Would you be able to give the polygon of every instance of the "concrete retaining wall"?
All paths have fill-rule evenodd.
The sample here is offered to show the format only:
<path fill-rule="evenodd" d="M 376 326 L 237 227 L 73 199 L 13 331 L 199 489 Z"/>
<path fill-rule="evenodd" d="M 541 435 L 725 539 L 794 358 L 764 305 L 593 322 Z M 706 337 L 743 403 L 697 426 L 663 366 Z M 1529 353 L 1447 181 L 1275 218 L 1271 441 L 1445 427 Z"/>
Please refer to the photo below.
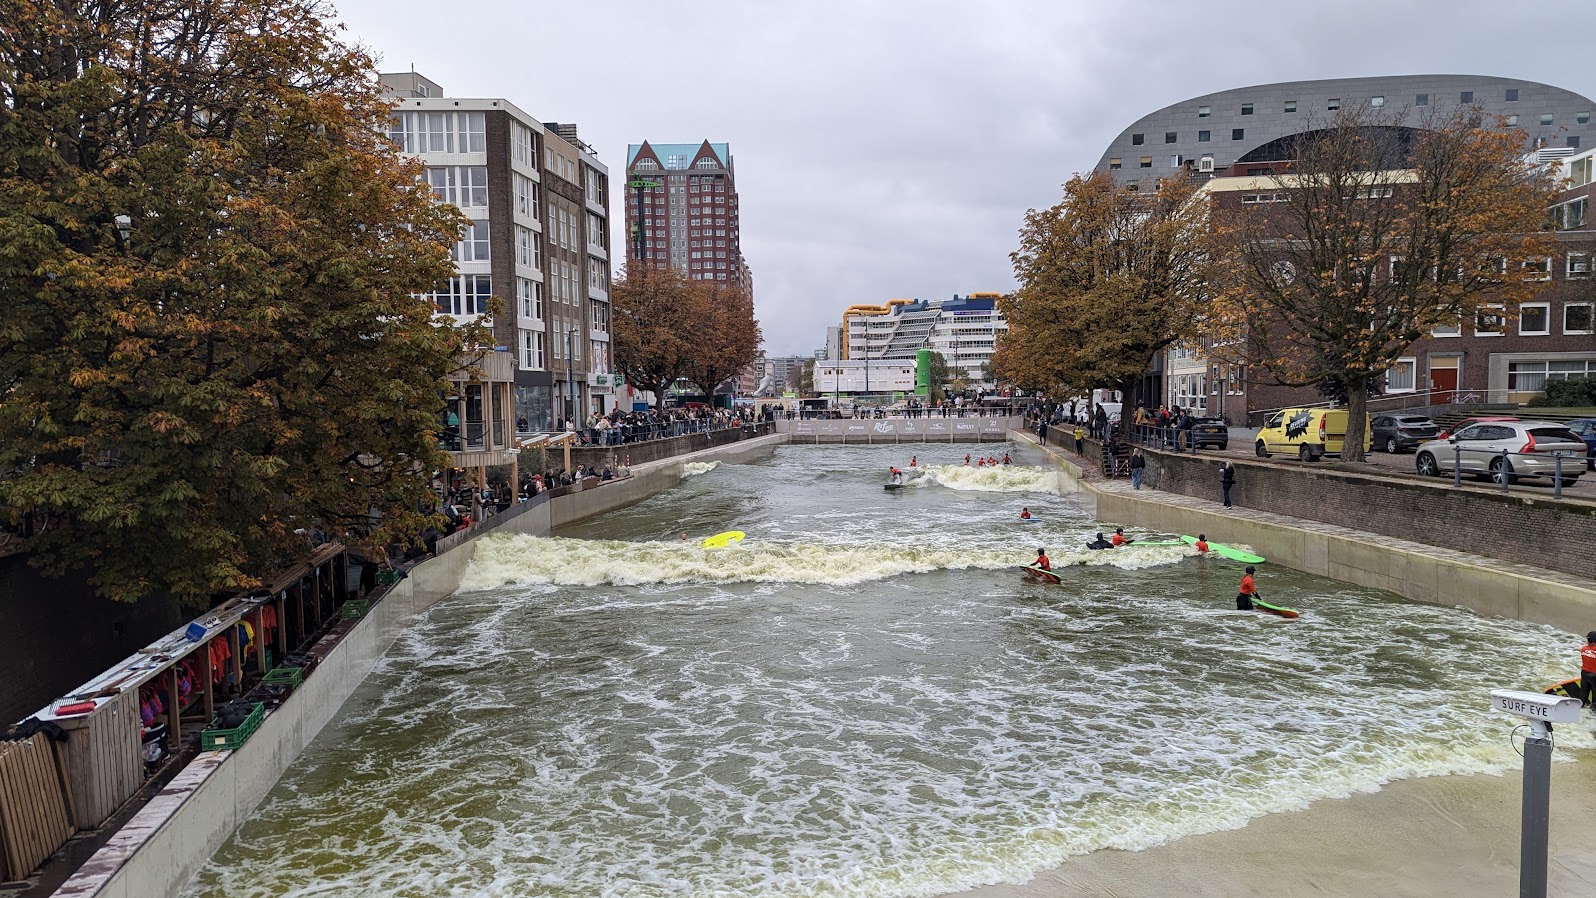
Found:
<path fill-rule="evenodd" d="M 476 548 L 474 538 L 415 567 L 335 644 L 329 645 L 316 671 L 280 707 L 266 717 L 254 735 L 236 752 L 204 752 L 148 803 L 54 893 L 57 898 L 152 898 L 177 894 L 200 867 L 247 818 L 303 750 L 337 712 L 416 615 L 457 590 Z M 688 461 L 740 462 L 770 454 L 786 437 L 773 435 L 641 466 L 630 480 L 556 497 L 483 534 L 503 531 L 545 536 L 552 528 L 640 501 L 677 484 Z"/>
<path fill-rule="evenodd" d="M 1045 456 L 1088 494 L 1100 521 L 1184 534 L 1207 533 L 1214 541 L 1251 546 L 1266 558 L 1294 569 L 1368 587 L 1383 589 L 1415 601 L 1465 607 L 1478 613 L 1547 624 L 1581 634 L 1596 624 L 1596 582 L 1534 567 L 1402 539 L 1373 537 L 1367 532 L 1338 525 L 1291 519 L 1270 512 L 1226 511 L 1216 502 L 1192 502 L 1156 492 L 1134 493 L 1120 486 L 1104 487 L 1082 478 L 1079 458 L 1052 448 Z"/>
<path fill-rule="evenodd" d="M 793 442 L 840 443 L 961 442 L 986 442 L 1007 440 L 1011 430 L 1023 427 L 1023 418 L 999 417 L 984 417 L 951 418 L 929 417 L 923 418 L 848 419 L 779 419 L 776 423 L 777 431 L 789 434 Z"/>

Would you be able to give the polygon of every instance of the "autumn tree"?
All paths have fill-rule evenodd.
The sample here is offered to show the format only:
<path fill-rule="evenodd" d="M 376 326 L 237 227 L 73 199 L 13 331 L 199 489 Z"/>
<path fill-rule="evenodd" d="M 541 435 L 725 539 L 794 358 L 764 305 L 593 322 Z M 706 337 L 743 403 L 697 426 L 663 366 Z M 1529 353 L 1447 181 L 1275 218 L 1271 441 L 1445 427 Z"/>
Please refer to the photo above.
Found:
<path fill-rule="evenodd" d="M 1352 108 L 1299 137 L 1284 153 L 1290 157 L 1237 203 L 1223 196 L 1214 199 L 1215 306 L 1209 329 L 1253 375 L 1285 386 L 1314 386 L 1345 397 L 1350 417 L 1343 458 L 1362 461 L 1367 401 L 1371 388 L 1413 342 L 1440 326 L 1454 326 L 1483 312 L 1513 318 L 1519 304 L 1540 290 L 1555 249 L 1545 219 L 1556 188 L 1550 171 L 1523 154 L 1523 131 L 1483 119 L 1477 108 L 1465 107 L 1448 113 L 1430 112 L 1413 127 L 1402 126 L 1402 116 Z"/>
<path fill-rule="evenodd" d="M 1205 208 L 1191 201 L 1194 189 L 1184 181 L 1168 180 L 1160 186 L 1118 184 L 1107 171 L 1076 176 L 1064 185 L 1064 200 L 1051 208 L 1027 212 L 1018 250 L 1010 254 L 1019 288 L 998 300 L 1009 329 L 998 343 L 993 366 L 1006 380 L 1063 395 L 1109 386 L 1130 396 L 1156 353 L 1177 340 L 1189 337 L 1203 304 Z"/>
<path fill-rule="evenodd" d="M 0 22 L 0 302 L 8 311 L 0 330 L 0 513 L 49 523 L 29 544 L 31 562 L 52 575 L 81 568 L 100 593 L 124 601 L 162 592 L 200 603 L 219 592 L 252 588 L 309 550 L 296 529 L 319 526 L 334 535 L 379 515 L 393 534 L 417 527 L 431 469 L 442 462 L 434 435 L 444 382 L 462 342 L 460 331 L 434 325 L 432 304 L 421 296 L 446 278 L 459 215 L 437 204 L 384 136 L 389 115 L 369 57 L 339 40 L 328 9 L 311 0 L 89 2 L 85 0 L 12 0 Z"/>
<path fill-rule="evenodd" d="M 667 390 L 679 379 L 687 375 L 695 359 L 699 325 L 710 318 L 706 293 L 701 282 L 694 282 L 682 271 L 666 266 L 635 264 L 627 267 L 623 277 L 612 285 L 612 346 L 616 369 L 631 383 L 655 394 L 657 406 L 663 406 Z"/>
<path fill-rule="evenodd" d="M 704 315 L 695 324 L 692 335 L 692 349 L 684 375 L 712 400 L 716 390 L 729 379 L 752 364 L 762 339 L 750 294 L 740 286 L 720 285 L 706 281 L 690 281 L 690 286 L 701 292 Z"/>

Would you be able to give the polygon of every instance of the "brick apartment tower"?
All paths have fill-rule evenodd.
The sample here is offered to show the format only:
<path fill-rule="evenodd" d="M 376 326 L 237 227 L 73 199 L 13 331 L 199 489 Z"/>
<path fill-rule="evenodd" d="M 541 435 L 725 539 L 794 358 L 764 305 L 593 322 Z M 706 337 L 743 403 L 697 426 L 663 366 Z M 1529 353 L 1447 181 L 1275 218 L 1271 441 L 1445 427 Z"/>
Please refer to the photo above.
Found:
<path fill-rule="evenodd" d="M 647 182 L 655 186 L 625 188 L 627 261 L 634 265 L 640 260 L 656 265 L 669 265 L 687 273 L 691 278 L 741 286 L 752 294 L 752 276 L 740 249 L 739 203 L 735 183 L 734 161 L 727 144 L 704 142 L 699 145 L 644 143 L 629 145 L 627 161 L 628 185 Z"/>

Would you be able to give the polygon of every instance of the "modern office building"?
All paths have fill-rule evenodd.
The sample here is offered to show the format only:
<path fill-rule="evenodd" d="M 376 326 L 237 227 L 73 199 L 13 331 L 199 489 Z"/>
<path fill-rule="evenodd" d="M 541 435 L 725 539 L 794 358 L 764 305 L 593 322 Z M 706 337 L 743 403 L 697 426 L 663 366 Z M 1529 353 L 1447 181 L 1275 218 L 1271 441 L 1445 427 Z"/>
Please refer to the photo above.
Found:
<path fill-rule="evenodd" d="M 1529 81 L 1474 75 L 1410 75 L 1270 84 L 1229 90 L 1185 100 L 1144 116 L 1124 130 L 1103 153 L 1097 168 L 1141 190 L 1155 190 L 1164 178 L 1181 177 L 1200 182 L 1211 202 L 1260 202 L 1278 195 L 1277 177 L 1289 174 L 1295 136 L 1325 127 L 1338 112 L 1355 106 L 1391 116 L 1393 124 L 1421 128 L 1426 115 L 1470 105 L 1524 131 L 1524 150 L 1572 177 L 1573 186 L 1554 209 L 1561 254 L 1546 263 L 1544 295 L 1526 304 L 1517 319 L 1489 315 L 1438 330 L 1414 343 L 1386 376 L 1383 407 L 1524 399 L 1543 387 L 1545 378 L 1579 376 L 1596 370 L 1596 330 L 1592 326 L 1591 260 L 1596 241 L 1587 211 L 1591 195 L 1591 147 L 1596 144 L 1595 101 L 1564 89 Z M 1316 389 L 1273 386 L 1241 364 L 1225 364 L 1200 343 L 1174 346 L 1152 364 L 1143 397 L 1243 423 L 1263 412 L 1286 405 L 1323 403 Z"/>
<path fill-rule="evenodd" d="M 913 360 L 921 347 L 931 348 L 945 359 L 950 378 L 966 380 L 971 387 L 992 386 L 985 370 L 999 336 L 1007 331 L 1007 324 L 995 303 L 1000 294 L 987 292 L 944 300 L 893 299 L 882 305 L 851 305 L 844 313 L 840 332 L 840 361 Z"/>
<path fill-rule="evenodd" d="M 689 274 L 691 278 L 740 286 L 752 294 L 752 276 L 741 252 L 739 203 L 733 157 L 726 143 L 676 144 L 653 144 L 646 141 L 628 147 L 627 164 L 628 184 L 649 185 L 628 187 L 624 199 L 627 227 L 627 257 L 630 264 L 640 259 L 656 265 L 669 265 Z"/>
<path fill-rule="evenodd" d="M 439 201 L 457 206 L 471 222 L 454 252 L 457 275 L 432 297 L 440 315 L 464 322 L 488 314 L 490 297 L 499 298 L 502 311 L 488 320 L 496 349 L 513 357 L 511 395 L 514 429 L 522 433 L 558 429 L 566 417 L 580 418 L 614 401 L 609 349 L 608 171 L 589 146 L 581 142 L 573 125 L 541 122 L 504 98 L 449 98 L 440 85 L 413 71 L 380 75 L 387 93 L 398 101 L 390 132 L 401 153 L 419 160 Z M 470 435 L 473 420 L 490 420 L 467 399 L 461 426 Z"/>

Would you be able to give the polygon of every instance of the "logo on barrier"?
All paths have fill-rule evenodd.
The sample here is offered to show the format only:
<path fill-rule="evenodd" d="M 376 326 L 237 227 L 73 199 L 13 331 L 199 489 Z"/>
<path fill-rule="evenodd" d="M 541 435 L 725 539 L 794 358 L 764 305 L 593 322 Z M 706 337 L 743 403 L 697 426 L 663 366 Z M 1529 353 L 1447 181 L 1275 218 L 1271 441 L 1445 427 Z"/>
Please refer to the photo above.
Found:
<path fill-rule="evenodd" d="M 879 421 L 874 426 L 875 433 L 893 433 L 893 423 L 888 421 Z"/>
<path fill-rule="evenodd" d="M 956 429 L 962 431 L 969 431 L 978 429 L 976 424 L 961 424 L 956 424 Z"/>
<path fill-rule="evenodd" d="M 846 427 L 847 433 L 865 433 L 867 429 L 865 424 L 851 424 Z"/>

